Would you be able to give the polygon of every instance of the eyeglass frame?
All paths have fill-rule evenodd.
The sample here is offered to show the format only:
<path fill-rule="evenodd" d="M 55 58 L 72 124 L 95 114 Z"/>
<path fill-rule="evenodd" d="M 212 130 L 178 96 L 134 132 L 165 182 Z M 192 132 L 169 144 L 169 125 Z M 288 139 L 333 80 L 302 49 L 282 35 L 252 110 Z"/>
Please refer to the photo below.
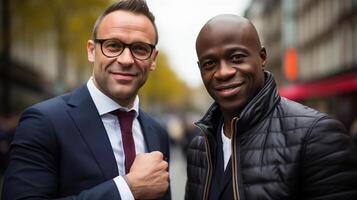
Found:
<path fill-rule="evenodd" d="M 96 43 L 99 43 L 101 48 L 101 51 L 103 55 L 109 58 L 114 58 L 120 56 L 124 51 L 128 46 L 128 48 L 133 58 L 137 59 L 138 60 L 146 60 L 150 58 L 153 52 L 156 47 L 155 45 L 149 43 L 141 42 L 136 42 L 129 44 L 123 42 L 117 39 L 111 39 L 113 38 L 107 39 L 99 39 L 97 38 L 93 40 L 95 44 Z M 122 51 L 115 56 L 109 56 L 104 53 L 103 48 L 103 43 L 110 40 L 112 40 L 120 42 L 122 45 L 123 43 L 123 47 Z M 131 49 L 132 45 L 137 44 L 139 43 L 144 44 L 150 46 L 150 53 L 147 58 L 144 59 L 138 58 L 134 55 Z"/>

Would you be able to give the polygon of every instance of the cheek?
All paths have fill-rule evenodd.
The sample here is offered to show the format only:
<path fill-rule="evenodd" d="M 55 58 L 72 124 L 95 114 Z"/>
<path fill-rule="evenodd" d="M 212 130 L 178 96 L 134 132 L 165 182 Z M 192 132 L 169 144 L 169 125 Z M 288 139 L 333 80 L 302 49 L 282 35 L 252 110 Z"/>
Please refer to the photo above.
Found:
<path fill-rule="evenodd" d="M 94 66 L 93 70 L 94 74 L 97 78 L 104 79 L 105 75 L 105 70 L 102 64 L 98 62 L 96 62 L 95 64 L 94 62 Z"/>
<path fill-rule="evenodd" d="M 151 65 L 152 64 L 144 63 L 137 63 L 136 66 L 138 71 L 140 71 L 139 74 L 140 74 L 140 78 L 138 78 L 138 81 L 141 83 L 139 84 L 144 84 L 148 78 L 150 73 L 152 70 L 150 69 Z"/>
<path fill-rule="evenodd" d="M 97 82 L 103 87 L 109 87 L 112 84 L 108 84 L 111 80 L 108 73 L 107 74 L 107 69 L 110 65 L 110 62 L 106 61 L 102 59 L 102 60 L 97 59 L 94 64 L 93 69 L 93 74 L 96 79 Z M 108 86 L 105 85 L 110 85 Z"/>
<path fill-rule="evenodd" d="M 252 81 L 255 81 L 259 76 L 260 78 L 260 73 L 262 72 L 259 68 L 257 63 L 247 63 L 245 64 L 240 66 L 239 71 L 246 77 Z"/>
<path fill-rule="evenodd" d="M 114 67 L 115 67 L 116 64 L 114 63 L 116 62 L 115 59 L 109 59 L 103 58 L 101 59 L 97 59 L 96 64 L 95 62 L 94 69 L 95 69 L 97 74 L 102 77 L 104 78 L 109 76 L 109 74 L 108 70 Z"/>
<path fill-rule="evenodd" d="M 94 76 L 99 76 L 101 73 L 100 65 L 96 62 L 95 61 L 93 68 L 93 72 Z"/>
<path fill-rule="evenodd" d="M 213 72 L 210 72 L 201 70 L 200 73 L 201 71 L 201 77 L 204 84 L 207 85 L 212 81 Z"/>
<path fill-rule="evenodd" d="M 253 69 L 249 72 L 251 73 L 247 73 L 247 78 L 248 78 L 250 83 L 250 87 L 249 88 L 251 95 L 255 95 L 264 85 L 264 75 L 262 71 L 258 68 L 254 68 L 254 71 Z"/>
<path fill-rule="evenodd" d="M 138 71 L 140 71 L 143 76 L 146 76 L 148 74 L 150 70 L 150 66 L 152 66 L 148 63 L 143 63 L 137 62 L 139 63 L 134 64 Z"/>
<path fill-rule="evenodd" d="M 213 88 L 214 88 L 214 79 L 212 78 L 214 73 L 202 72 L 201 73 L 201 77 L 204 85 L 207 91 L 210 95 L 212 98 L 216 99 L 216 95 Z"/>

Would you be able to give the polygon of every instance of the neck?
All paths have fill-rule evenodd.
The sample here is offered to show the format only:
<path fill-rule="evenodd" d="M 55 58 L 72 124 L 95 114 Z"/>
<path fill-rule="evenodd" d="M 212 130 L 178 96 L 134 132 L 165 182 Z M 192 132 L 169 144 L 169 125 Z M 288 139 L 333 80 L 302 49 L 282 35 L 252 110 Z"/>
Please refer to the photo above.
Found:
<path fill-rule="evenodd" d="M 239 117 L 239 114 L 237 114 L 227 113 L 222 111 L 224 120 L 224 132 L 225 136 L 231 139 L 233 131 L 232 128 L 232 121 L 234 117 Z"/>
<path fill-rule="evenodd" d="M 101 88 L 95 79 L 93 75 L 93 82 L 96 88 L 98 89 L 104 94 L 108 97 L 110 98 L 118 104 L 123 107 L 125 107 L 129 109 L 133 107 L 136 96 L 135 96 L 128 98 L 118 98 L 114 96 L 105 90 Z"/>
<path fill-rule="evenodd" d="M 132 99 L 118 99 L 114 97 L 110 97 L 121 106 L 129 109 L 133 108 L 135 99 L 136 98 Z"/>

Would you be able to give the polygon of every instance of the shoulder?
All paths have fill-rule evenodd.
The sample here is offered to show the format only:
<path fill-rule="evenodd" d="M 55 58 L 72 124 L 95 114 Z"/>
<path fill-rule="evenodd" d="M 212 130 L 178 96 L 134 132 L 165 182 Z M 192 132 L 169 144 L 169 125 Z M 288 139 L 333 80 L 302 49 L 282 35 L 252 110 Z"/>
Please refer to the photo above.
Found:
<path fill-rule="evenodd" d="M 344 132 L 346 132 L 345 128 L 344 127 L 341 122 L 326 114 L 327 113 L 320 112 L 314 109 L 296 102 L 289 100 L 285 98 L 282 98 L 281 102 L 278 107 L 278 111 L 281 117 L 289 119 L 290 118 L 296 122 L 303 123 L 303 124 L 312 126 L 317 128 L 318 127 L 333 128 L 331 129 L 336 128 Z"/>
<path fill-rule="evenodd" d="M 66 106 L 65 99 L 67 99 L 69 95 L 70 94 L 64 94 L 66 95 L 57 96 L 46 100 L 33 105 L 26 109 L 25 111 L 28 110 L 34 109 L 45 113 L 52 112 L 58 109 L 62 109 Z"/>
<path fill-rule="evenodd" d="M 61 116 L 60 111 L 65 109 L 63 109 L 61 97 L 55 97 L 36 104 L 26 109 L 22 114 L 19 120 L 19 122 L 14 135 L 13 145 L 26 147 L 31 146 L 31 148 L 37 148 L 44 152 L 51 151 L 52 147 L 56 146 L 56 137 L 54 129 L 54 123 L 53 116 Z"/>
<path fill-rule="evenodd" d="M 66 112 L 68 109 L 68 104 L 66 103 L 71 95 L 71 93 L 67 93 L 61 96 L 57 96 L 33 105 L 25 109 L 21 115 L 18 126 L 18 131 L 21 130 L 27 132 L 34 130 L 34 128 L 39 129 L 49 130 L 55 122 L 67 116 Z"/>
<path fill-rule="evenodd" d="M 329 149 L 340 148 L 344 148 L 349 145 L 351 140 L 349 135 L 343 124 L 341 122 L 326 114 L 293 101 L 283 98 L 277 109 L 279 114 L 278 115 L 279 119 L 283 123 L 285 127 L 288 127 L 296 133 L 303 132 L 304 136 L 303 144 L 304 144 L 306 149 L 315 143 L 318 148 L 324 147 L 328 147 Z"/>
<path fill-rule="evenodd" d="M 44 115 L 58 117 L 63 116 L 63 113 L 67 111 L 70 108 L 78 104 L 80 104 L 76 102 L 81 102 L 87 100 L 90 96 L 88 90 L 87 90 L 85 85 L 72 91 L 46 100 L 33 105 L 27 108 L 24 112 L 25 113 L 33 111 L 41 113 Z"/>
<path fill-rule="evenodd" d="M 316 110 L 304 105 L 294 101 L 282 97 L 280 102 L 278 105 L 278 110 L 282 115 L 287 117 L 291 116 L 296 117 L 315 118 L 320 118 L 325 116 L 327 115 Z"/>
<path fill-rule="evenodd" d="M 273 128 L 283 132 L 289 135 L 293 135 L 294 137 L 301 138 L 301 143 L 305 144 L 310 143 L 318 143 L 323 140 L 336 139 L 338 140 L 344 138 L 343 140 L 348 139 L 345 137 L 349 137 L 347 132 L 342 123 L 328 115 L 324 113 L 318 111 L 309 107 L 282 97 L 280 103 L 276 107 L 274 111 L 272 116 L 272 120 Z"/>
<path fill-rule="evenodd" d="M 24 110 L 21 116 L 20 121 L 21 122 L 25 120 L 31 119 L 35 119 L 40 120 L 40 119 L 45 120 L 43 119 L 51 115 L 57 115 L 62 111 L 64 110 L 65 104 L 63 100 L 63 96 L 58 96 L 47 100 L 40 102 L 29 107 Z"/>
<path fill-rule="evenodd" d="M 308 129 L 312 127 L 318 122 L 326 118 L 331 118 L 326 114 L 318 111 L 314 109 L 294 101 L 289 100 L 283 97 L 282 97 L 280 102 L 277 105 L 273 113 L 272 117 L 281 125 L 289 130 L 296 129 Z"/>

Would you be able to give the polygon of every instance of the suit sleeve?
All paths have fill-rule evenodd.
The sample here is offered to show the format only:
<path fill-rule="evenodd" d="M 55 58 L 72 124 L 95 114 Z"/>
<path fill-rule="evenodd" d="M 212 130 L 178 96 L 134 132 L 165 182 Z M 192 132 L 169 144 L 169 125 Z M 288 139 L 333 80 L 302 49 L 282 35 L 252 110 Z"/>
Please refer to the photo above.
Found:
<path fill-rule="evenodd" d="M 305 142 L 305 148 L 303 153 L 302 176 L 303 180 L 301 185 L 303 193 L 302 192 L 303 197 L 300 199 L 309 199 L 313 200 L 322 199 L 327 200 L 340 199 L 353 200 L 357 199 L 357 160 L 356 148 L 347 132 L 341 123 L 333 119 L 325 117 L 317 121 L 310 131 Z"/>
<path fill-rule="evenodd" d="M 113 180 L 109 180 L 80 192 L 74 196 L 70 196 L 58 198 L 58 177 L 60 176 L 58 168 L 60 164 L 58 161 L 58 147 L 51 123 L 45 116 L 36 109 L 31 108 L 23 113 L 16 131 L 14 139 L 11 145 L 10 156 L 10 162 L 5 174 L 2 195 L 2 200 L 33 199 L 51 199 L 76 200 L 76 199 L 87 200 L 120 199 L 118 190 Z"/>

